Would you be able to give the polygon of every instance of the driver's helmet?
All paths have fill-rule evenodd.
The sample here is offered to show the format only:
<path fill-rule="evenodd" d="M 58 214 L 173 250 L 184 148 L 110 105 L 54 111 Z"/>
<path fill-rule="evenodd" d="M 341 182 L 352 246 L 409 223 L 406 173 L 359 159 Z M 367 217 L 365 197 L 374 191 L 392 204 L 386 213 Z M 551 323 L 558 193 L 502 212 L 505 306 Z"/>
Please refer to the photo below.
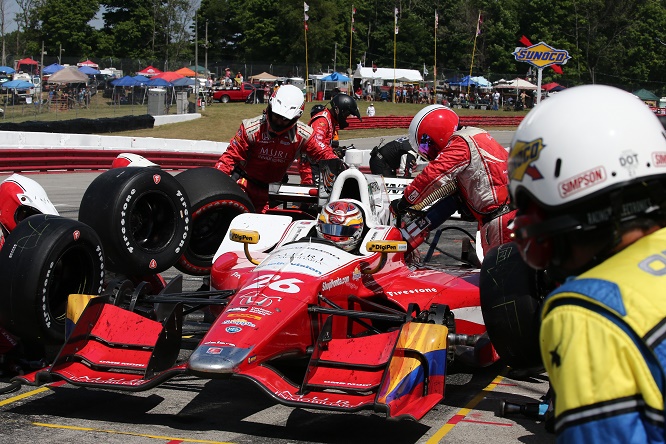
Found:
<path fill-rule="evenodd" d="M 269 103 L 266 111 L 268 123 L 271 131 L 276 134 L 283 134 L 294 126 L 304 111 L 304 98 L 303 93 L 300 89 L 293 85 L 288 85 L 282 86 L 273 93 L 269 100 Z M 287 120 L 279 122 L 274 119 L 274 115 Z"/>
<path fill-rule="evenodd" d="M 0 223 L 7 232 L 11 232 L 16 226 L 20 222 L 29 216 L 36 214 L 46 214 L 59 215 L 43 188 L 35 181 L 19 174 L 14 174 L 0 183 Z"/>
<path fill-rule="evenodd" d="M 341 92 L 333 97 L 330 103 L 331 107 L 331 111 L 338 123 L 339 129 L 344 129 L 349 125 L 346 119 L 351 115 L 355 116 L 360 120 L 362 120 L 355 98 Z"/>
<path fill-rule="evenodd" d="M 312 107 L 310 113 L 311 118 L 312 118 L 319 113 L 325 109 L 325 106 L 321 104 L 317 104 Z"/>
<path fill-rule="evenodd" d="M 447 144 L 453 133 L 458 129 L 459 123 L 459 117 L 452 109 L 442 105 L 437 104 L 427 106 L 417 113 L 412 120 L 409 127 L 408 135 L 410 144 L 413 150 L 417 152 L 421 157 L 428 161 L 434 160 Z"/>
<path fill-rule="evenodd" d="M 577 238 L 586 243 L 598 238 L 600 242 L 607 242 L 606 257 L 615 246 L 616 226 L 647 214 L 656 220 L 664 217 L 666 199 L 666 134 L 657 117 L 642 101 L 631 94 L 613 87 L 601 85 L 586 85 L 567 89 L 537 105 L 520 124 L 512 141 L 508 164 L 511 200 L 518 210 L 514 223 L 514 237 L 526 262 L 535 269 L 556 268 L 572 257 L 571 247 Z M 582 272 L 594 263 L 582 264 Z"/>
<path fill-rule="evenodd" d="M 341 200 L 337 200 L 328 203 L 322 210 L 318 218 L 316 229 L 318 237 L 336 242 L 334 243 L 345 251 L 351 251 L 358 247 L 364 228 L 364 222 L 362 213 L 358 205 L 352 202 Z"/>

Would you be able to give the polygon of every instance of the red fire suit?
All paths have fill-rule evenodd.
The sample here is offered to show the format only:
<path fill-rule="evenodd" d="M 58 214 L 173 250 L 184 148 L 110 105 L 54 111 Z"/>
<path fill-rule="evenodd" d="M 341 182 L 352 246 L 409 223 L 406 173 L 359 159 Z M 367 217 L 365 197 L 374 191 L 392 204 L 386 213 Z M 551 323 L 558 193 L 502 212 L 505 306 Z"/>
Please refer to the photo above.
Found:
<path fill-rule="evenodd" d="M 515 210 L 511 211 L 509 207 L 508 173 L 507 168 L 508 151 L 484 130 L 472 127 L 466 127 L 453 133 L 447 145 L 404 190 L 404 198 L 412 205 L 419 203 L 435 191 L 451 181 L 455 181 L 462 199 L 478 223 L 484 255 L 490 248 L 510 241 L 511 231 L 507 226 L 515 216 Z"/>
<path fill-rule="evenodd" d="M 294 127 L 282 134 L 278 135 L 270 131 L 267 119 L 264 114 L 254 118 L 243 120 L 242 124 L 226 150 L 219 159 L 215 167 L 230 176 L 236 167 L 241 177 L 238 182 L 247 193 L 254 205 L 257 212 L 265 213 L 268 208 L 268 184 L 281 181 L 295 158 L 303 151 L 311 158 L 317 160 L 338 159 L 328 144 L 322 143 L 314 137 L 312 128 L 299 121 Z"/>
<path fill-rule="evenodd" d="M 310 120 L 309 124 L 313 129 L 315 138 L 319 141 L 329 146 L 333 146 L 333 141 L 338 139 L 337 126 L 337 122 L 330 110 L 326 108 L 317 114 Z M 299 160 L 299 172 L 301 179 L 301 184 L 312 185 L 314 182 L 312 165 L 309 158 L 302 156 Z M 318 169 L 314 169 L 314 173 L 318 175 Z"/>

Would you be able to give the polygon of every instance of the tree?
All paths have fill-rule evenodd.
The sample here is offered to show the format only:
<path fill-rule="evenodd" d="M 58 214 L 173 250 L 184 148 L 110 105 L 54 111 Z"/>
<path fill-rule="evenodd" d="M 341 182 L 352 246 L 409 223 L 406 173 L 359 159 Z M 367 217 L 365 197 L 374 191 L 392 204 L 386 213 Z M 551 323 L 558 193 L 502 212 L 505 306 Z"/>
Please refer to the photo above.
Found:
<path fill-rule="evenodd" d="M 61 45 L 67 54 L 79 54 L 84 57 L 93 55 L 93 49 L 97 47 L 96 42 L 89 36 L 94 35 L 92 26 L 88 24 L 95 16 L 99 9 L 99 3 L 91 0 L 71 0 L 64 2 L 57 0 L 45 0 L 39 8 L 39 16 L 41 23 L 41 39 L 47 52 L 58 53 Z"/>

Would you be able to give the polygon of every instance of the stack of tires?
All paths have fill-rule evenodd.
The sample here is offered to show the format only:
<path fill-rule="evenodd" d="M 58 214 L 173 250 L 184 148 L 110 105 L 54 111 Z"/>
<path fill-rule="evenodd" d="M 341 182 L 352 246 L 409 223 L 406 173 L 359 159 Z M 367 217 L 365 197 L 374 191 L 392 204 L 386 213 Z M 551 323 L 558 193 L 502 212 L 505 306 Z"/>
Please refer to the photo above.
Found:
<path fill-rule="evenodd" d="M 0 325 L 19 337 L 27 358 L 54 357 L 64 341 L 67 316 L 67 301 L 69 294 L 100 295 L 111 276 L 121 276 L 135 282 L 147 280 L 174 266 L 184 273 L 199 276 L 209 275 L 213 257 L 232 219 L 240 213 L 255 211 L 249 198 L 231 178 L 214 168 L 189 169 L 174 176 L 158 168 L 128 167 L 112 169 L 99 175 L 86 190 L 81 201 L 78 221 L 58 216 L 40 214 L 31 216 L 19 223 L 6 239 L 0 253 L 0 281 L 5 289 L 0 299 Z"/>

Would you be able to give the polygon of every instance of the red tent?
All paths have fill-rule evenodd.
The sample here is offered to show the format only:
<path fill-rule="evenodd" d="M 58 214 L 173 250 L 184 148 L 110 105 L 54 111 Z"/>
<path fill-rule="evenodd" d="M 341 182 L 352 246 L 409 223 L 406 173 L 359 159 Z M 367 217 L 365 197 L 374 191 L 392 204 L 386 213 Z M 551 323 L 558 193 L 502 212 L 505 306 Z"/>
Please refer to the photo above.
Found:
<path fill-rule="evenodd" d="M 88 59 L 86 61 L 77 63 L 77 67 L 86 66 L 88 66 L 97 69 L 99 68 L 99 65 L 92 61 Z"/>
<path fill-rule="evenodd" d="M 167 71 L 158 74 L 153 77 L 154 78 L 161 78 L 169 82 L 172 82 L 177 79 L 186 77 L 182 75 L 172 71 Z"/>
<path fill-rule="evenodd" d="M 555 82 L 552 82 L 542 85 L 542 89 L 548 92 L 557 92 L 567 88 Z"/>
<path fill-rule="evenodd" d="M 22 59 L 17 62 L 17 66 L 24 65 L 33 65 L 37 66 L 39 63 L 31 58 L 25 58 L 23 59 Z"/>
<path fill-rule="evenodd" d="M 142 75 L 147 77 L 154 76 L 161 73 L 162 71 L 152 66 L 148 66 L 142 70 L 137 73 L 137 74 Z"/>

